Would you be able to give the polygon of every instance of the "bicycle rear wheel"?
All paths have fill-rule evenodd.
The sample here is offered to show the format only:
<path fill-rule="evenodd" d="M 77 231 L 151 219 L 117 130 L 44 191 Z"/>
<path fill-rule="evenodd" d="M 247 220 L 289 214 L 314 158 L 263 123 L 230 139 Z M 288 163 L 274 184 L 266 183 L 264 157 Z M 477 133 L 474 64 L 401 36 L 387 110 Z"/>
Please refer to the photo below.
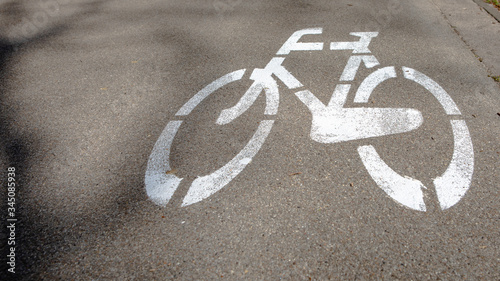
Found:
<path fill-rule="evenodd" d="M 148 197 L 155 203 L 162 206 L 166 206 L 184 179 L 179 177 L 172 172 L 170 152 L 175 138 L 184 121 L 182 120 L 172 120 L 167 125 L 156 142 L 149 158 L 145 175 L 145 186 Z M 197 177 L 190 185 L 188 192 L 184 197 L 181 206 L 187 206 L 199 202 L 215 193 L 224 187 L 239 174 L 243 171 L 245 167 L 249 164 L 260 149 L 271 130 L 275 120 L 262 120 L 255 132 L 246 145 L 242 148 L 240 152 L 224 165 L 215 171 L 205 176 Z M 233 82 L 239 81 L 245 73 L 245 69 L 241 69 L 230 73 L 219 78 L 201 90 L 180 108 L 175 117 L 182 119 L 189 115 L 202 101 L 215 92 L 225 86 Z"/>

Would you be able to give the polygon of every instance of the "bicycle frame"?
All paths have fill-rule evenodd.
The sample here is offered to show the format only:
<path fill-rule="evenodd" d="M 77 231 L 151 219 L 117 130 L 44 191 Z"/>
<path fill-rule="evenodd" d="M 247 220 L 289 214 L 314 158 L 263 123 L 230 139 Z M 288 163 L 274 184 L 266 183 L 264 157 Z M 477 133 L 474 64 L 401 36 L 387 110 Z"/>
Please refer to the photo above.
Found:
<path fill-rule="evenodd" d="M 423 122 L 423 118 L 420 112 L 414 109 L 394 108 L 343 108 L 350 88 L 350 84 L 338 84 L 328 105 L 324 105 L 308 90 L 299 91 L 295 95 L 306 105 L 313 115 L 313 119 L 311 131 L 311 139 L 321 143 L 333 143 L 402 133 L 417 129 Z M 273 115 L 277 114 L 279 103 L 279 93 L 277 82 L 273 76 L 280 80 L 290 89 L 297 89 L 303 87 L 302 83 L 289 72 L 282 64 L 285 59 L 284 57 L 273 57 L 264 69 L 256 68 L 252 73 L 250 79 L 255 81 L 250 87 L 235 106 L 222 111 L 216 123 L 220 125 L 228 124 L 250 108 L 263 90 L 266 96 L 266 102 L 265 115 Z M 299 42 L 302 36 L 307 35 L 322 34 L 322 28 L 303 29 L 294 33 L 280 48 L 276 55 L 287 55 L 292 51 L 323 51 L 324 44 L 320 42 L 313 42 L 307 43 Z M 351 42 L 330 42 L 330 50 L 352 50 L 353 54 L 371 53 L 368 47 L 372 39 L 377 36 L 378 32 L 355 32 L 350 34 L 359 37 L 359 41 Z M 380 65 L 374 55 L 353 55 L 349 59 L 339 81 L 346 82 L 353 81 L 362 61 L 368 69 Z M 355 99 L 359 102 L 367 102 L 366 92 L 370 89 L 362 89 Z M 385 70 L 380 78 L 390 77 Z"/>

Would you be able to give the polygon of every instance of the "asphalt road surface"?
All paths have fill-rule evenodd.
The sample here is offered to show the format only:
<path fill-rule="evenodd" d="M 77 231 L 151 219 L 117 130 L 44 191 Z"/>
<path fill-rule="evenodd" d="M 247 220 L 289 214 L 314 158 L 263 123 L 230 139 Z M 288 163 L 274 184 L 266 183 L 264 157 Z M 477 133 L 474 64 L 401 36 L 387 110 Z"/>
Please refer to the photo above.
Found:
<path fill-rule="evenodd" d="M 280 1 L 213 0 L 193 1 L 120 1 L 47 0 L 41 1 L 0 1 L 0 144 L 2 198 L 2 280 L 354 280 L 500 280 L 500 85 L 488 76 L 497 76 L 500 23 L 471 0 L 377 1 L 284 0 Z"/>

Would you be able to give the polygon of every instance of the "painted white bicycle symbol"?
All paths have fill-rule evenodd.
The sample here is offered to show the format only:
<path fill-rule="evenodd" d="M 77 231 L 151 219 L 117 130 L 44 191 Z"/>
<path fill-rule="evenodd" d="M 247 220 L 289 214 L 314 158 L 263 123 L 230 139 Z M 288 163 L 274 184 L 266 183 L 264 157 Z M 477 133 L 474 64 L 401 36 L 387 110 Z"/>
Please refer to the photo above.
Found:
<path fill-rule="evenodd" d="M 409 108 L 378 108 L 366 107 L 344 108 L 349 90 L 358 70 L 362 63 L 369 69 L 381 65 L 368 47 L 372 39 L 378 36 L 378 32 L 353 32 L 349 34 L 358 37 L 358 41 L 348 42 L 330 42 L 329 50 L 352 50 L 352 54 L 346 65 L 329 103 L 325 105 L 308 90 L 300 90 L 294 94 L 309 108 L 313 117 L 310 138 L 321 143 L 336 143 L 408 132 L 419 128 L 424 121 L 420 111 Z M 465 194 L 471 184 L 474 166 L 474 157 L 472 143 L 465 120 L 456 120 L 461 113 L 454 101 L 440 85 L 424 74 L 408 67 L 402 67 L 404 78 L 418 83 L 434 96 L 449 116 L 454 116 L 450 121 L 454 138 L 454 150 L 452 158 L 445 172 L 433 180 L 434 185 L 441 209 L 447 209 L 456 204 Z M 222 111 L 216 122 L 219 125 L 228 124 L 245 112 L 264 91 L 266 98 L 265 115 L 277 115 L 279 103 L 278 79 L 290 89 L 298 89 L 304 86 L 282 65 L 286 55 L 293 51 L 322 51 L 325 45 L 320 42 L 298 42 L 303 35 L 322 34 L 321 27 L 296 31 L 282 46 L 276 55 L 263 69 L 255 68 L 250 77 L 254 82 L 235 106 Z M 243 171 L 262 146 L 271 130 L 275 120 L 263 120 L 245 147 L 229 162 L 211 174 L 196 178 L 191 184 L 182 204 L 184 206 L 199 202 L 217 192 Z M 426 211 L 422 189 L 426 187 L 418 180 L 398 174 L 383 161 L 372 145 L 358 146 L 358 153 L 368 172 L 378 186 L 390 197 L 404 206 L 420 211 Z M 151 200 L 160 205 L 166 205 L 183 179 L 169 173 L 170 169 L 170 151 L 172 143 L 183 121 L 177 120 L 169 122 L 156 143 L 149 159 L 145 179 L 146 191 Z M 223 76 L 205 87 L 194 96 L 176 113 L 177 117 L 187 116 L 208 96 L 227 84 L 240 80 L 243 76 L 246 70 L 242 69 Z M 389 66 L 376 69 L 362 81 L 355 94 L 354 103 L 367 103 L 373 90 L 384 81 L 397 77 L 395 66 Z"/>

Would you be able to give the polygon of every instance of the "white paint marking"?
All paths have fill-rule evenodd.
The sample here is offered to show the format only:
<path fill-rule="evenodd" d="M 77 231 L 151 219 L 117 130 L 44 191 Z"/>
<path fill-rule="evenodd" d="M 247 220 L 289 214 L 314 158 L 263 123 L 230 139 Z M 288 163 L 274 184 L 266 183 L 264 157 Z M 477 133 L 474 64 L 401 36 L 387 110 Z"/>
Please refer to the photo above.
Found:
<path fill-rule="evenodd" d="M 286 55 L 290 53 L 290 51 L 306 51 L 323 50 L 323 43 L 316 42 L 306 43 L 298 42 L 302 36 L 307 35 L 318 34 L 322 34 L 322 28 L 313 28 L 309 29 L 305 29 L 294 32 L 289 38 L 282 46 L 277 53 L 277 55 Z"/>
<path fill-rule="evenodd" d="M 419 181 L 409 177 L 402 177 L 388 166 L 380 157 L 373 146 L 370 145 L 366 146 L 362 146 L 358 147 L 358 152 L 368 172 L 380 188 L 394 200 L 412 209 L 420 211 L 426 211 L 426 207 L 423 198 L 422 188 L 427 188 Z"/>
<path fill-rule="evenodd" d="M 176 116 L 185 116 L 191 113 L 193 109 L 207 97 L 212 93 L 222 87 L 234 81 L 240 80 L 243 76 L 245 72 L 245 69 L 241 69 L 225 75 L 214 81 L 205 87 L 201 90 L 187 102 L 182 106 L 176 114 Z"/>
<path fill-rule="evenodd" d="M 396 77 L 396 73 L 393 66 L 390 66 L 379 69 L 375 71 L 365 78 L 358 88 L 354 100 L 355 103 L 367 103 L 371 94 L 376 87 L 381 83 L 388 79 Z"/>
<path fill-rule="evenodd" d="M 352 56 L 350 57 L 346 66 L 341 76 L 340 81 L 353 81 L 358 70 L 361 64 L 361 62 L 365 62 L 364 63 L 367 68 L 371 68 L 376 66 L 380 64 L 379 63 L 377 59 L 373 56 L 372 55 L 368 56 L 364 55 L 366 56 Z"/>
<path fill-rule="evenodd" d="M 331 42 L 330 46 L 330 50 L 353 50 L 353 53 L 371 53 L 371 52 L 368 48 L 368 46 L 373 38 L 377 36 L 379 32 L 351 32 L 350 35 L 357 36 L 361 39 L 357 42 Z"/>
<path fill-rule="evenodd" d="M 456 104 L 445 90 L 437 83 L 433 80 L 427 76 L 413 69 L 407 67 L 403 67 L 404 77 L 417 83 L 421 85 L 435 96 L 435 97 L 440 103 L 445 110 L 448 115 L 460 115 L 461 113 Z"/>
<path fill-rule="evenodd" d="M 440 203 L 441 209 L 445 210 L 456 204 L 465 194 L 471 185 L 474 167 L 474 155 L 472 143 L 467 126 L 464 120 L 451 120 L 454 138 L 454 151 L 451 162 L 444 174 L 434 180 L 437 196 Z"/>
<path fill-rule="evenodd" d="M 343 103 L 342 98 L 345 102 L 349 88 L 344 85 L 338 85 L 328 106 L 326 106 L 320 101 L 308 90 L 300 91 L 295 94 L 309 109 L 313 116 L 310 136 L 313 140 L 322 143 L 335 143 L 360 139 L 383 136 L 407 132 L 417 129 L 423 122 L 423 118 L 420 112 L 414 109 L 400 108 L 342 108 Z"/>
<path fill-rule="evenodd" d="M 225 165 L 218 170 L 209 175 L 197 178 L 192 184 L 188 192 L 183 201 L 182 206 L 190 205 L 198 202 L 210 196 L 224 187 L 242 171 L 260 149 L 268 135 L 274 123 L 274 120 L 262 120 L 256 132 L 247 145 L 243 148 L 241 152 Z"/>
<path fill-rule="evenodd" d="M 303 86 L 301 82 L 296 79 L 289 71 L 282 66 L 282 64 L 285 58 L 275 57 L 274 56 L 264 69 L 267 72 L 259 72 L 259 69 L 255 69 L 252 75 L 251 79 L 256 80 L 263 79 L 267 77 L 271 77 L 271 74 L 273 74 L 285 84 L 289 89 L 293 89 L 298 88 Z M 254 75 L 255 72 L 255 77 Z"/>
<path fill-rule="evenodd" d="M 173 140 L 179 128 L 183 121 L 170 121 L 165 128 L 156 143 L 153 149 L 148 162 L 145 178 L 145 186 L 147 194 L 152 201 L 159 205 L 165 206 L 170 200 L 182 179 L 172 174 L 167 174 L 171 169 L 169 162 L 170 151 Z"/>
<path fill-rule="evenodd" d="M 347 99 L 347 96 L 351 86 L 350 84 L 337 84 L 335 89 L 328 104 L 328 107 L 335 108 L 335 107 L 339 108 L 343 107 Z"/>
<path fill-rule="evenodd" d="M 216 122 L 217 124 L 221 125 L 228 124 L 245 112 L 255 101 L 264 89 L 266 96 L 266 105 L 265 114 L 272 115 L 277 114 L 279 103 L 279 92 L 276 80 L 272 76 L 273 74 L 283 82 L 290 89 L 298 88 L 303 86 L 292 74 L 281 65 L 285 58 L 275 57 L 268 63 L 264 69 L 260 69 L 256 68 L 252 73 L 250 79 L 255 81 L 235 106 L 222 111 Z"/>

